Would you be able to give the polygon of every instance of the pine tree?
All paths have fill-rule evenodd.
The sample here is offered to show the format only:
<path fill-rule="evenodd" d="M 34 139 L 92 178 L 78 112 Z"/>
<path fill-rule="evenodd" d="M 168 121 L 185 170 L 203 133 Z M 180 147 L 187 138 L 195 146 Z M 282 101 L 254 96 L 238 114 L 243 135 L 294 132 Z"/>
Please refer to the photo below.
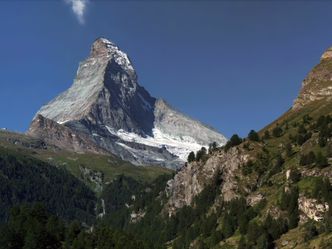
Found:
<path fill-rule="evenodd" d="M 259 141 L 259 136 L 257 132 L 253 130 L 251 130 L 248 135 L 248 139 L 252 141 Z"/>
<path fill-rule="evenodd" d="M 269 249 L 270 247 L 271 242 L 269 238 L 269 235 L 265 232 L 263 233 L 259 236 L 257 240 L 257 244 L 255 248 L 258 249 Z"/>
<path fill-rule="evenodd" d="M 265 130 L 263 138 L 266 139 L 270 139 L 271 135 L 270 137 L 270 133 L 269 130 Z"/>
<path fill-rule="evenodd" d="M 202 147 L 196 154 L 196 161 L 199 161 L 204 159 L 207 153 L 207 151 L 205 147 Z"/>
<path fill-rule="evenodd" d="M 292 145 L 293 144 L 289 143 L 287 144 L 286 145 L 286 153 L 287 157 L 291 157 L 294 153 L 293 150 Z"/>
<path fill-rule="evenodd" d="M 247 248 L 246 243 L 245 237 L 243 236 L 242 235 L 239 241 L 237 249 L 246 249 Z"/>
<path fill-rule="evenodd" d="M 321 167 L 319 168 L 323 168 L 327 166 L 328 166 L 328 161 L 326 156 L 325 156 L 319 151 L 317 154 L 315 160 L 316 158 L 316 162 L 317 166 Z"/>
<path fill-rule="evenodd" d="M 272 130 L 272 133 L 275 138 L 276 137 L 280 137 L 282 135 L 283 131 L 281 127 L 277 126 Z"/>
<path fill-rule="evenodd" d="M 188 163 L 195 161 L 196 157 L 195 158 L 195 154 L 193 151 L 189 153 L 187 161 L 188 161 Z"/>

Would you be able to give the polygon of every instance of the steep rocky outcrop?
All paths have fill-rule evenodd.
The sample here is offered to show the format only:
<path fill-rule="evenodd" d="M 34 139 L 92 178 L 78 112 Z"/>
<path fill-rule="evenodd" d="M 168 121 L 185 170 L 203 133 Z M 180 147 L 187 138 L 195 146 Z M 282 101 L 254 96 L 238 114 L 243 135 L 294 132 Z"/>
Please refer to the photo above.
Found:
<path fill-rule="evenodd" d="M 220 198 L 225 201 L 229 201 L 238 196 L 238 183 L 236 178 L 239 168 L 249 160 L 249 154 L 245 153 L 241 148 L 232 148 L 226 152 L 223 150 L 216 152 L 208 158 L 207 162 L 195 162 L 189 163 L 178 172 L 173 179 L 167 183 L 166 194 L 169 198 L 166 207 L 166 211 L 170 217 L 172 215 L 176 212 L 176 210 L 186 205 L 191 205 L 193 200 L 206 186 L 214 181 L 217 176 L 221 180 L 220 191 Z"/>
<path fill-rule="evenodd" d="M 207 162 L 197 162 L 189 163 L 178 172 L 173 179 L 169 181 L 165 191 L 168 197 L 168 202 L 166 207 L 166 211 L 169 215 L 173 215 L 176 211 L 186 205 L 192 205 L 194 199 L 214 178 L 217 174 L 221 175 L 222 182 L 221 186 L 220 196 L 215 199 L 217 201 L 221 199 L 227 201 L 239 195 L 239 193 L 244 194 L 248 205 L 253 206 L 268 198 L 258 191 L 254 191 L 266 184 L 272 184 L 271 176 L 282 170 L 276 166 L 276 158 L 281 157 L 287 157 L 285 152 L 278 152 L 282 154 L 272 156 L 268 154 L 269 160 L 262 162 L 260 167 L 267 169 L 259 173 L 251 171 L 254 176 L 249 180 L 240 169 L 249 159 L 252 161 L 261 161 L 260 157 L 267 151 L 267 140 L 276 141 L 269 145 L 272 152 L 281 151 L 285 148 L 286 144 L 284 140 L 279 140 L 278 134 L 273 137 L 269 136 L 265 141 L 261 141 L 251 148 L 243 149 L 243 144 L 235 147 L 226 152 L 222 149 L 208 156 Z M 288 133 L 290 138 L 298 132 L 297 123 L 292 120 L 298 116 L 302 118 L 301 109 L 306 106 L 319 101 L 320 107 L 331 104 L 332 98 L 332 49 L 330 48 L 323 54 L 320 62 L 308 75 L 304 81 L 299 96 L 296 100 L 292 109 L 270 125 L 260 134 L 263 135 L 268 128 L 270 134 L 276 126 L 280 126 L 281 123 L 285 124 L 282 136 Z M 326 212 L 326 205 L 322 204 L 317 208 L 313 208 L 314 204 L 320 205 L 315 200 L 303 199 L 302 196 L 299 200 L 299 208 L 303 215 L 312 219 L 319 220 L 322 218 L 323 208 Z M 301 171 L 302 177 L 310 176 L 327 178 L 332 181 L 332 177 L 330 168 L 310 168 L 302 167 Z M 290 186 L 295 184 L 288 178 L 295 173 L 289 169 L 280 174 L 286 173 L 286 181 L 274 184 L 285 184 L 285 189 L 289 190 Z M 274 204 L 267 209 L 274 218 L 278 217 L 282 211 Z M 307 141 L 311 143 L 310 147 L 317 145 L 317 134 L 312 135 L 312 139 Z M 316 116 L 330 114 L 332 109 L 325 108 L 324 111 L 314 115 Z M 297 151 L 307 151 L 309 146 L 305 144 L 297 148 Z M 241 190 L 239 186 L 240 179 L 244 179 L 245 185 Z M 292 121 L 294 125 L 292 133 L 290 132 L 289 123 Z M 297 161 L 294 167 L 298 166 L 299 162 Z M 254 142 L 248 141 L 248 145 Z M 287 143 L 292 143 L 292 141 L 287 141 Z M 252 155 L 254 151 L 257 155 Z M 292 146 L 296 147 L 297 143 Z"/>
<path fill-rule="evenodd" d="M 320 63 L 316 66 L 313 69 L 302 82 L 302 87 L 298 97 L 294 102 L 293 110 L 298 110 L 307 104 L 323 99 L 327 99 L 327 101 L 332 100 L 332 48 L 330 48 L 322 54 Z"/>
<path fill-rule="evenodd" d="M 73 131 L 73 130 L 52 120 L 46 118 L 38 114 L 31 124 L 27 134 L 41 139 L 48 143 L 55 145 L 60 148 L 67 149 L 80 153 L 86 152 L 90 152 L 106 154 L 107 151 L 95 144 L 86 134 Z"/>
<path fill-rule="evenodd" d="M 182 166 L 190 151 L 195 151 L 212 142 L 222 145 L 226 142 L 226 138 L 215 130 L 177 111 L 163 100 L 152 97 L 143 87 L 138 84 L 137 75 L 132 63 L 126 54 L 114 43 L 104 38 L 99 38 L 93 43 L 89 57 L 84 61 L 80 63 L 76 78 L 73 84 L 69 89 L 41 108 L 35 117 L 37 120 L 39 115 L 69 128 L 73 132 L 83 134 L 98 147 L 117 155 L 136 164 L 157 164 L 173 168 Z M 35 136 L 46 133 L 50 134 L 53 130 L 45 131 L 38 131 L 35 127 L 28 132 Z M 70 140 L 66 140 L 67 149 L 79 150 L 76 145 L 70 145 Z M 53 137 L 49 135 L 48 140 Z M 46 126 L 40 128 L 46 129 Z"/>
<path fill-rule="evenodd" d="M 329 206 L 327 202 L 322 203 L 317 200 L 318 199 L 308 198 L 303 195 L 301 195 L 298 200 L 298 204 L 300 212 L 300 222 L 303 223 L 307 221 L 310 219 L 317 221 L 322 221 L 325 215 L 325 213 L 329 210 Z"/>

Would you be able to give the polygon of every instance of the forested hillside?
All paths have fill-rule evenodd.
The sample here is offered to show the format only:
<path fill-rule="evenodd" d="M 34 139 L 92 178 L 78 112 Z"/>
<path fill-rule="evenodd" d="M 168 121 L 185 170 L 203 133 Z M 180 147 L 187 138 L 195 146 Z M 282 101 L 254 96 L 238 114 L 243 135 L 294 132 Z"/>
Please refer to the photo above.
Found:
<path fill-rule="evenodd" d="M 69 220 L 78 219 L 89 224 L 93 222 L 95 218 L 95 208 L 97 201 L 95 193 L 91 190 L 82 182 L 64 170 L 55 167 L 27 155 L 17 153 L 11 150 L 0 147 L 0 194 L 1 198 L 0 207 L 0 219 L 3 223 L 8 217 L 9 211 L 13 206 L 25 203 L 32 203 L 39 202 L 43 203 L 48 210 L 62 218 Z"/>
<path fill-rule="evenodd" d="M 78 222 L 74 221 L 68 224 L 58 217 L 50 214 L 44 209 L 42 205 L 33 205 L 32 207 L 24 206 L 12 208 L 8 223 L 0 227 L 0 249 L 20 249 L 18 248 L 30 249 L 42 248 L 55 249 L 65 248 L 80 249 L 84 248 L 89 249 L 99 248 L 100 249 L 144 249 L 150 247 L 133 236 L 117 231 L 111 229 L 105 226 L 101 226 L 95 227 L 89 231 Z"/>
<path fill-rule="evenodd" d="M 193 202 L 178 209 L 169 217 L 167 206 L 170 197 L 167 190 L 153 193 L 146 191 L 143 187 L 140 194 L 137 193 L 138 187 L 134 184 L 123 183 L 123 179 L 110 188 L 111 193 L 115 193 L 124 186 L 132 186 L 129 192 L 122 196 L 127 196 L 126 201 L 121 201 L 123 208 L 116 211 L 117 215 L 111 216 L 103 221 L 115 228 L 123 229 L 134 234 L 154 244 L 155 248 L 165 248 L 170 245 L 174 248 L 271 248 L 277 246 L 283 248 L 310 248 L 314 246 L 321 248 L 330 248 L 332 244 L 332 213 L 329 208 L 332 204 L 331 169 L 331 152 L 332 120 L 330 116 L 324 116 L 312 117 L 306 114 L 289 121 L 273 126 L 258 133 L 251 131 L 245 140 L 234 135 L 225 147 L 215 148 L 208 153 L 200 151 L 191 159 L 196 172 L 208 167 L 212 158 L 236 150 L 250 154 L 250 160 L 237 169 L 235 180 L 238 188 L 231 200 L 225 202 L 222 193 L 225 182 L 224 177 L 226 173 L 216 170 L 210 180 L 206 181 L 202 191 L 193 197 Z M 177 198 L 184 198 L 190 193 L 182 192 Z M 191 173 L 191 177 L 198 177 L 200 173 Z M 187 166 L 181 171 L 185 171 L 191 167 Z M 134 200 L 131 195 L 136 195 Z M 161 186 L 166 183 L 160 182 Z"/>

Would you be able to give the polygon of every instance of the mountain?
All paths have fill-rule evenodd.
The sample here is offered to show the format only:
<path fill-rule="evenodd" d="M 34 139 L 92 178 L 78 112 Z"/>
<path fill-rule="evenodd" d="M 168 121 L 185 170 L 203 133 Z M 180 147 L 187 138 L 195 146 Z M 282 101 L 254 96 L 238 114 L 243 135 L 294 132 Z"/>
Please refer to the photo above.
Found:
<path fill-rule="evenodd" d="M 131 192 L 136 198 L 132 200 L 130 192 L 125 194 L 129 197 L 122 201 L 122 206 L 108 215 L 109 222 L 112 226 L 126 230 L 154 243 L 155 248 L 182 248 L 199 249 L 203 248 L 224 249 L 258 249 L 280 248 L 289 249 L 332 248 L 332 85 L 332 50 L 328 49 L 323 55 L 318 65 L 314 67 L 304 80 L 300 92 L 293 105 L 288 111 L 258 132 L 251 131 L 246 138 L 239 138 L 235 133 L 225 145 L 206 152 L 200 151 L 166 183 L 163 190 L 154 194 L 143 192 L 137 193 L 138 187 L 134 187 Z M 129 185 L 128 181 L 122 185 L 117 182 L 116 189 L 106 194 L 112 196 Z"/>
<path fill-rule="evenodd" d="M 143 87 L 138 84 L 137 75 L 132 63 L 126 54 L 114 43 L 104 38 L 99 38 L 93 43 L 89 57 L 80 63 L 76 78 L 72 86 L 66 91 L 44 106 L 38 111 L 31 124 L 28 134 L 35 137 L 41 137 L 50 142 L 52 141 L 61 147 L 79 152 L 90 151 L 101 153 L 110 152 L 137 165 L 146 165 L 155 164 L 175 168 L 183 165 L 190 151 L 197 151 L 203 146 L 207 147 L 210 143 L 215 142 L 220 145 L 224 145 L 227 139 L 215 130 L 187 116 L 176 110 L 163 100 L 152 97 Z M 50 127 L 52 120 L 54 124 Z"/>
<path fill-rule="evenodd" d="M 320 63 L 313 68 L 313 69 L 303 81 L 302 86 L 300 93 L 298 97 L 294 102 L 292 109 L 296 111 L 312 103 L 318 102 L 321 100 L 325 100 L 325 103 L 330 103 L 332 99 L 332 86 L 331 82 L 332 78 L 332 46 L 322 54 L 321 58 Z"/>

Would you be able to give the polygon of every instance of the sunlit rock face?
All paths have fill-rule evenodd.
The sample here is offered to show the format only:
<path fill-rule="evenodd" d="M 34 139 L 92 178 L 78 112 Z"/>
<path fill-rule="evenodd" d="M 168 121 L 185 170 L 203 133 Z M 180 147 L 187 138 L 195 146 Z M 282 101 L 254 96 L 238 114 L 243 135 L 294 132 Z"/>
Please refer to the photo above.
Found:
<path fill-rule="evenodd" d="M 332 47 L 325 51 L 321 57 L 320 63 L 313 68 L 313 69 L 302 82 L 302 87 L 299 95 L 295 101 L 294 100 L 293 110 L 298 110 L 307 105 L 321 100 L 332 101 Z"/>
<path fill-rule="evenodd" d="M 171 216 L 175 214 L 177 210 L 185 206 L 192 205 L 194 198 L 202 192 L 204 188 L 215 181 L 217 176 L 221 182 L 220 187 L 220 196 L 216 198 L 225 201 L 230 201 L 239 196 L 239 190 L 237 178 L 240 178 L 239 169 L 249 160 L 249 156 L 243 149 L 237 148 L 232 148 L 228 151 L 220 150 L 209 156 L 208 160 L 206 162 L 202 161 L 189 163 L 178 172 L 172 180 L 168 181 L 165 191 L 168 201 L 164 208 L 167 215 Z"/>
<path fill-rule="evenodd" d="M 226 142 L 226 138 L 215 130 L 181 113 L 173 108 L 163 100 L 152 97 L 143 87 L 138 84 L 137 75 L 132 63 L 126 53 L 122 51 L 112 42 L 104 38 L 99 38 L 93 43 L 89 57 L 80 63 L 75 80 L 72 86 L 38 111 L 35 118 L 39 115 L 56 122 L 78 133 L 87 135 L 97 146 L 137 165 L 143 165 L 156 164 L 174 168 L 182 166 L 190 151 L 196 151 L 212 142 L 222 145 Z M 34 130 L 30 135 L 42 134 Z"/>

